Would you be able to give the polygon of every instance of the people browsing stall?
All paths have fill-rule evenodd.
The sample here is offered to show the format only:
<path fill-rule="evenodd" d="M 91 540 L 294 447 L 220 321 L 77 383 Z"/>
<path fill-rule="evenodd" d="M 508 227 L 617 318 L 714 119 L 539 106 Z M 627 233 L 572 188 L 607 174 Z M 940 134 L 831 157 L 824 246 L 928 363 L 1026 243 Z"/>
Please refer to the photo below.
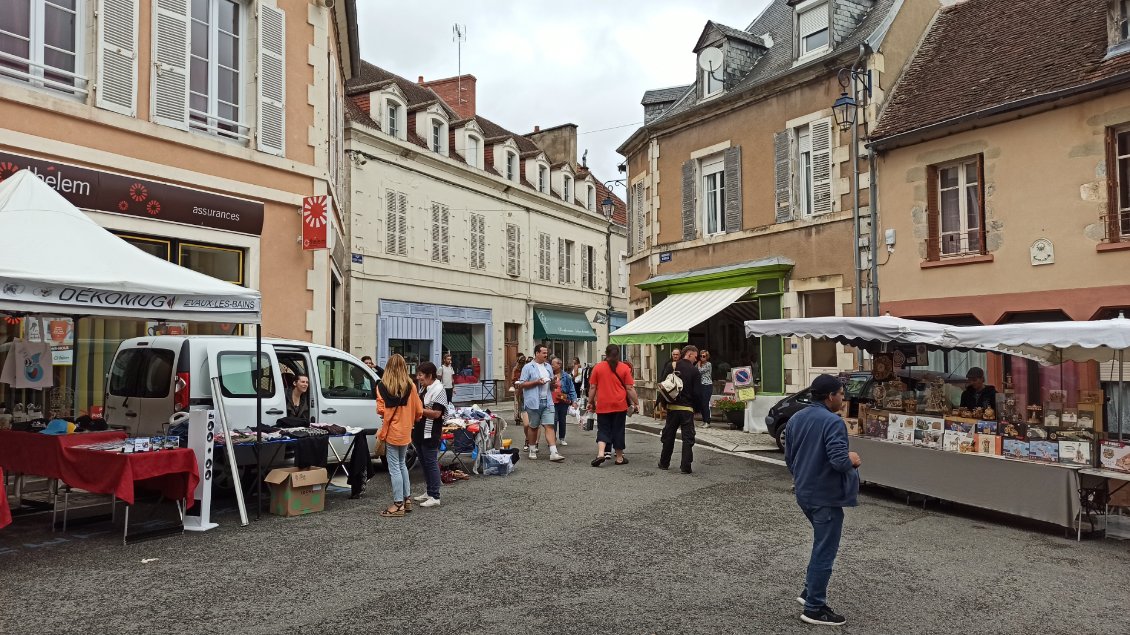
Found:
<path fill-rule="evenodd" d="M 682 449 L 680 469 L 683 474 L 692 474 L 693 452 L 695 441 L 694 413 L 698 402 L 697 388 L 701 385 L 700 373 L 697 367 L 698 348 L 689 344 L 682 349 L 681 358 L 675 365 L 671 374 L 676 374 L 682 383 L 682 388 L 674 398 L 667 400 L 667 412 L 665 425 L 661 434 L 661 452 L 658 467 L 664 470 L 669 468 L 674 448 L 676 432 L 680 432 L 682 436 Z"/>
<path fill-rule="evenodd" d="M 551 400 L 551 385 L 553 370 L 547 361 L 548 351 L 547 346 L 539 344 L 534 348 L 534 358 L 524 366 L 519 380 L 523 395 L 523 408 L 528 420 L 529 430 L 526 436 L 530 460 L 536 460 L 537 454 L 539 429 L 544 431 L 550 454 L 549 460 L 555 462 L 563 461 L 564 457 L 558 451 L 554 429 L 554 412 Z"/>
<path fill-rule="evenodd" d="M 588 410 L 596 413 L 598 430 L 596 458 L 590 463 L 594 467 L 599 467 L 607 458 L 607 452 L 610 447 L 615 451 L 615 465 L 628 464 L 628 459 L 623 455 L 626 448 L 625 430 L 627 417 L 631 411 L 638 410 L 639 403 L 630 366 L 620 360 L 620 349 L 619 345 L 609 344 L 606 349 L 604 361 L 595 365 L 589 379 Z"/>
<path fill-rule="evenodd" d="M 792 416 L 786 429 L 785 461 L 793 477 L 796 501 L 813 528 L 813 544 L 802 593 L 797 599 L 805 605 L 800 620 L 815 625 L 843 625 L 847 620 L 827 606 L 827 587 L 839 546 L 844 517 L 843 507 L 856 506 L 859 484 L 857 469 L 861 463 L 859 455 L 849 450 L 849 443 L 843 419 L 837 415 L 844 403 L 844 388 L 841 379 L 823 373 L 815 379 L 810 387 L 813 403 Z"/>
<path fill-rule="evenodd" d="M 679 348 L 675 348 L 672 352 L 669 360 L 665 362 L 659 374 L 658 381 L 661 382 L 674 371 L 675 367 L 681 358 L 682 354 L 681 350 Z"/>
<path fill-rule="evenodd" d="M 985 371 L 978 367 L 971 367 L 965 376 L 970 383 L 961 395 L 960 407 L 971 409 L 979 408 L 984 409 L 997 407 L 996 398 L 997 392 L 995 386 L 985 384 Z"/>
<path fill-rule="evenodd" d="M 577 395 L 573 380 L 570 374 L 564 371 L 562 367 L 562 360 L 555 357 L 551 364 L 553 371 L 553 381 L 552 385 L 555 423 L 555 428 L 559 445 L 567 446 L 566 438 L 568 410 L 577 402 Z"/>
<path fill-rule="evenodd" d="M 438 377 L 441 382 L 442 386 L 446 393 L 447 402 L 452 404 L 453 398 L 454 380 L 455 372 L 453 367 L 452 356 L 449 352 L 443 356 L 441 368 L 437 369 L 439 373 Z"/>
<path fill-rule="evenodd" d="M 704 349 L 699 352 L 698 368 L 701 378 L 701 383 L 699 393 L 700 404 L 699 405 L 699 410 L 705 428 L 710 426 L 710 413 L 711 401 L 713 390 L 713 384 L 712 365 L 710 361 L 710 354 L 708 350 Z"/>
<path fill-rule="evenodd" d="M 529 431 L 528 418 L 524 409 L 524 392 L 521 387 L 521 375 L 524 368 L 529 359 L 523 354 L 519 353 L 515 363 L 511 370 L 511 385 L 510 390 L 514 395 L 515 423 L 522 426 L 523 432 L 523 440 L 528 439 Z M 528 442 L 524 441 L 523 451 L 528 451 Z"/>
<path fill-rule="evenodd" d="M 444 418 L 450 406 L 442 381 L 438 379 L 436 366 L 431 362 L 423 362 L 416 368 L 416 376 L 423 408 L 423 418 L 418 421 L 413 429 L 412 440 L 418 451 L 426 481 L 426 492 L 413 498 L 422 507 L 434 507 L 440 505 L 441 474 L 438 461 L 440 440 L 442 435 Z"/>
<path fill-rule="evenodd" d="M 292 388 L 286 402 L 287 408 L 287 416 L 308 423 L 310 420 L 310 409 L 309 378 L 305 375 L 298 375 L 294 377 Z"/>
<path fill-rule="evenodd" d="M 402 517 L 411 507 L 409 474 L 406 463 L 407 448 L 411 442 L 412 431 L 416 421 L 423 415 L 423 407 L 407 368 L 404 358 L 398 354 L 393 354 L 388 361 L 385 374 L 378 388 L 377 409 L 383 423 L 377 438 L 386 445 L 386 458 L 392 490 L 393 504 L 381 512 L 382 517 Z"/>
<path fill-rule="evenodd" d="M 378 381 L 380 381 L 380 377 L 384 376 L 385 370 L 381 366 L 376 365 L 371 356 L 366 355 L 361 358 L 361 361 L 378 375 Z"/>

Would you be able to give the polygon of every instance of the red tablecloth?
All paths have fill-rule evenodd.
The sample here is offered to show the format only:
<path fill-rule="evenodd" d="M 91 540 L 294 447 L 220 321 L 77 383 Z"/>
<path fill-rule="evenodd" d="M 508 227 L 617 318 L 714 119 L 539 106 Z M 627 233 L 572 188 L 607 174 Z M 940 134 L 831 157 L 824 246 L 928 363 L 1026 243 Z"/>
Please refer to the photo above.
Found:
<path fill-rule="evenodd" d="M 135 488 L 156 489 L 169 499 L 187 499 L 188 507 L 194 503 L 194 490 L 200 480 L 194 451 L 187 449 L 165 450 L 154 452 L 131 454 L 77 448 L 72 447 L 124 438 L 125 434 L 118 431 L 66 435 L 47 435 L 26 432 L 0 431 L 0 466 L 11 471 L 59 479 L 73 487 L 100 494 L 112 494 L 128 504 L 133 504 Z"/>
<path fill-rule="evenodd" d="M 0 468 L 0 529 L 11 523 L 11 516 L 8 504 L 6 488 L 3 487 L 4 481 L 4 476 L 2 468 Z"/>

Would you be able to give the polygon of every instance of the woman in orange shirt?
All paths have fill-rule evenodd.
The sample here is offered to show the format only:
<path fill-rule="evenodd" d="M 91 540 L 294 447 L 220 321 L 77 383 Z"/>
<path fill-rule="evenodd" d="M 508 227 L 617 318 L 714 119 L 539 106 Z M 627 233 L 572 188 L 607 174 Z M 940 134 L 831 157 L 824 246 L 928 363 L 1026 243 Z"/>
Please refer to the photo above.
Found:
<path fill-rule="evenodd" d="M 406 457 L 408 447 L 411 442 L 411 434 L 414 424 L 423 414 L 423 406 L 409 375 L 404 357 L 394 353 L 389 359 L 382 380 L 378 385 L 377 410 L 383 421 L 377 438 L 386 443 L 386 459 L 392 488 L 393 504 L 379 514 L 383 517 L 403 517 L 406 511 L 411 511 L 410 486 Z"/>

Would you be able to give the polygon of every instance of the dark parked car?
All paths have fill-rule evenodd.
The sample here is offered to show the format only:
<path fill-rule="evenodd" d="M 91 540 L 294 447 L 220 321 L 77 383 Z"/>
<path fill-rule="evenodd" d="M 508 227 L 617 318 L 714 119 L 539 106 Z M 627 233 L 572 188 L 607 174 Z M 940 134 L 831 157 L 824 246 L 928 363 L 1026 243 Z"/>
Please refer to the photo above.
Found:
<path fill-rule="evenodd" d="M 769 432 L 773 437 L 780 449 L 784 449 L 783 437 L 788 421 L 794 414 L 812 403 L 810 392 L 807 388 L 781 400 L 771 408 L 765 420 Z M 848 417 L 857 417 L 860 403 L 868 404 L 872 402 L 871 398 L 873 382 L 870 372 L 853 372 L 844 376 L 845 396 L 849 403 Z M 919 378 L 900 377 L 904 384 L 914 386 L 916 392 L 925 389 Z"/>

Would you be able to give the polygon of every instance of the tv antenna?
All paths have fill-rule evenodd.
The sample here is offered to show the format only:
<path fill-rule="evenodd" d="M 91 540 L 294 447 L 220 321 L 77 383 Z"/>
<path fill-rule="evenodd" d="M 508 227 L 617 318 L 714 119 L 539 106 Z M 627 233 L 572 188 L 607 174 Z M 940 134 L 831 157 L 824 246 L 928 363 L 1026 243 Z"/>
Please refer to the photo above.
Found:
<path fill-rule="evenodd" d="M 466 40 L 466 26 L 456 23 L 453 27 L 453 39 L 457 44 L 457 106 L 461 105 L 464 101 L 461 86 L 462 71 L 461 70 L 461 51 L 463 42 Z"/>

